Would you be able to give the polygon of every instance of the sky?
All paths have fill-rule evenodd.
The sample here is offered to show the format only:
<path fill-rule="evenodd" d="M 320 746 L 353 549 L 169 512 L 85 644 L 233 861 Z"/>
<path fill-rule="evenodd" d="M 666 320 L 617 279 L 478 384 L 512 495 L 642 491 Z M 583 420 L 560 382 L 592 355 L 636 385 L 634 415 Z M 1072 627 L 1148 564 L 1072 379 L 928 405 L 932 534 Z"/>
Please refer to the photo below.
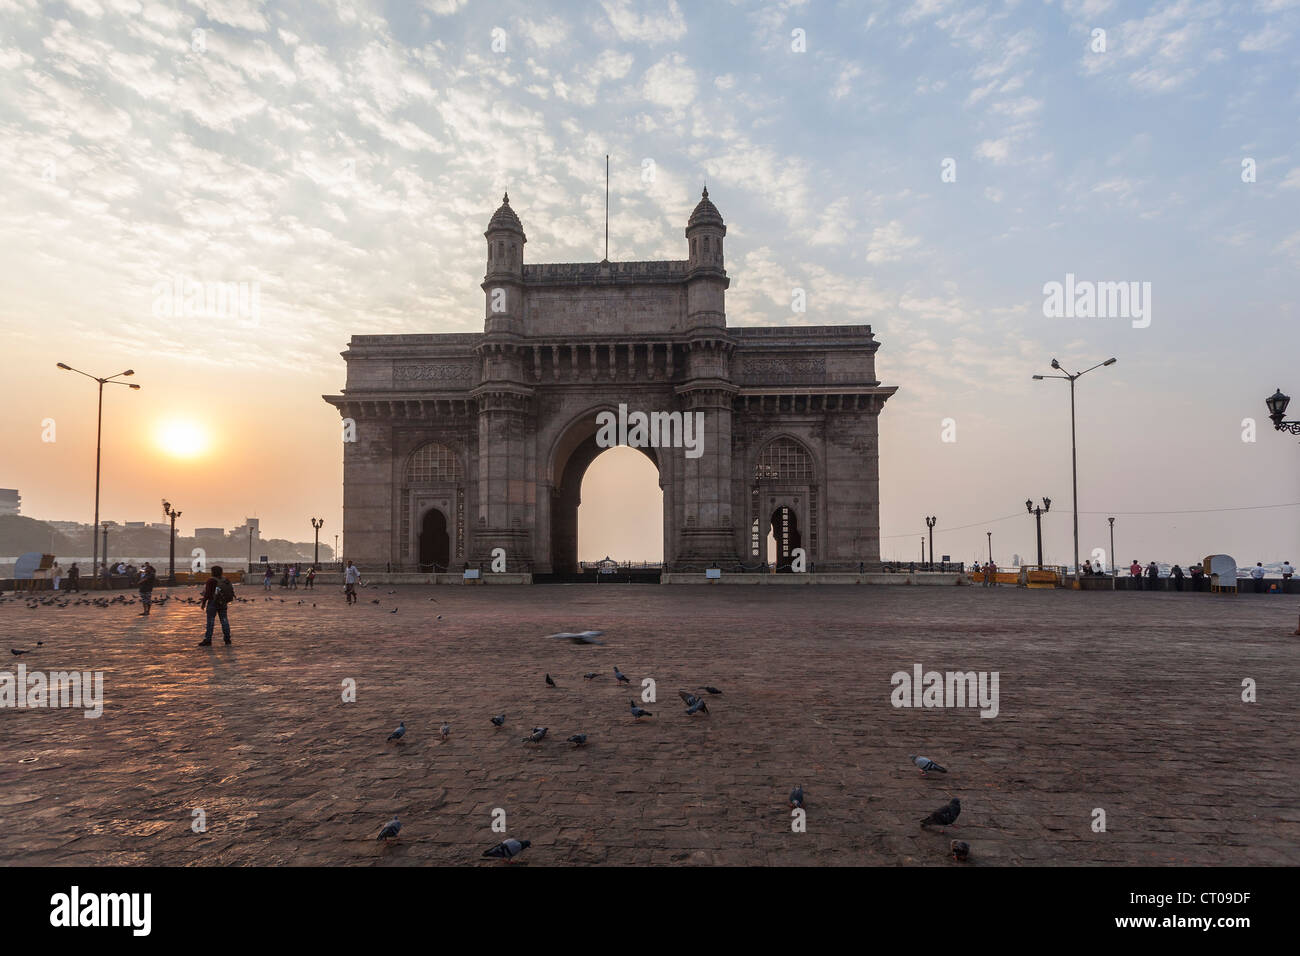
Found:
<path fill-rule="evenodd" d="M 1111 514 L 1120 563 L 1232 553 L 1240 563 L 1300 558 L 1300 441 L 1273 431 L 1262 401 L 1277 388 L 1300 397 L 1300 0 L 779 2 L 348 2 L 0 0 L 0 315 L 5 411 L 0 417 L 0 486 L 20 489 L 28 516 L 89 521 L 92 515 L 96 384 L 55 367 L 57 361 L 103 376 L 131 367 L 141 390 L 105 389 L 103 518 L 160 521 L 163 496 L 184 510 L 184 525 L 232 527 L 257 515 L 266 536 L 310 539 L 310 516 L 325 518 L 324 540 L 342 525 L 339 414 L 320 399 L 344 385 L 343 351 L 351 334 L 481 331 L 484 226 L 506 188 L 528 234 L 525 261 L 596 261 L 603 255 L 604 155 L 611 155 L 610 258 L 684 259 L 683 227 L 704 183 L 728 223 L 729 325 L 871 324 L 878 340 L 877 377 L 900 388 L 880 416 L 882 555 L 918 560 L 926 515 L 936 516 L 935 551 L 965 561 L 985 554 L 1032 559 L 1034 526 L 1024 500 L 1053 499 L 1043 529 L 1048 562 L 1070 559 L 1070 402 L 1067 382 L 1031 380 L 1056 358 L 1072 372 L 1118 357 L 1077 381 L 1080 554 L 1107 547 Z M 601 455 L 584 483 L 580 557 L 656 558 L 661 551 L 656 476 L 640 454 Z M 1045 315 L 1046 285 L 1068 278 L 1149 288 L 1146 316 Z M 232 319 L 168 313 L 174 279 L 243 284 L 252 305 Z M 807 311 L 793 311 L 794 289 L 805 290 Z"/>

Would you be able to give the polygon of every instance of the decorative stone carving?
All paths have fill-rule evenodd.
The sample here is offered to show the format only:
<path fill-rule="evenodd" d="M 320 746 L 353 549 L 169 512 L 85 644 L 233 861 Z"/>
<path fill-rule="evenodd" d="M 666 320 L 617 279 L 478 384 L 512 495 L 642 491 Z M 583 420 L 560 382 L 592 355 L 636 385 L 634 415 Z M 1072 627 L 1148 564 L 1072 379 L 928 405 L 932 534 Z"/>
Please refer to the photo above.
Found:
<path fill-rule="evenodd" d="M 472 384 L 475 376 L 474 366 L 470 364 L 425 364 L 421 365 L 399 365 L 393 367 L 393 379 L 395 383 L 410 382 L 431 382 L 462 386 Z"/>

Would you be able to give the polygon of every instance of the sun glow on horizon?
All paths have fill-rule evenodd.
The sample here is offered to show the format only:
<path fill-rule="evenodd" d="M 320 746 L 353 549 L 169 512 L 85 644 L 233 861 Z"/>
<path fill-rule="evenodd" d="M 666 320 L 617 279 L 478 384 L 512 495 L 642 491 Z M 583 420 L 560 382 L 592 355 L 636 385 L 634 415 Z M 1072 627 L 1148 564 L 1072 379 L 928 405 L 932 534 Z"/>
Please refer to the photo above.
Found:
<path fill-rule="evenodd" d="M 156 445 L 168 455 L 178 458 L 193 458 L 203 453 L 208 446 L 208 436 L 205 430 L 195 422 L 180 420 L 172 420 L 162 423 L 157 432 Z"/>

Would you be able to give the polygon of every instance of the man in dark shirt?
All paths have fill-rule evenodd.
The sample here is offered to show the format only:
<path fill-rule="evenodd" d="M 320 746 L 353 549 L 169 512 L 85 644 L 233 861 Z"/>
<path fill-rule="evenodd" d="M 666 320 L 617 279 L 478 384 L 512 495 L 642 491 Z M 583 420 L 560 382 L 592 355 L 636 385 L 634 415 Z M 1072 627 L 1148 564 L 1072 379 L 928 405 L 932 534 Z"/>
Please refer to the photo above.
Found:
<path fill-rule="evenodd" d="M 140 572 L 139 591 L 143 609 L 140 616 L 149 616 L 152 602 L 152 591 L 156 583 L 156 571 L 149 562 L 145 562 Z"/>
<path fill-rule="evenodd" d="M 231 633 L 226 609 L 233 596 L 233 586 L 223 576 L 222 566 L 213 566 L 200 603 L 200 608 L 206 610 L 206 620 L 207 624 L 204 639 L 198 646 L 211 646 L 215 620 L 220 617 L 225 645 L 231 644 Z"/>

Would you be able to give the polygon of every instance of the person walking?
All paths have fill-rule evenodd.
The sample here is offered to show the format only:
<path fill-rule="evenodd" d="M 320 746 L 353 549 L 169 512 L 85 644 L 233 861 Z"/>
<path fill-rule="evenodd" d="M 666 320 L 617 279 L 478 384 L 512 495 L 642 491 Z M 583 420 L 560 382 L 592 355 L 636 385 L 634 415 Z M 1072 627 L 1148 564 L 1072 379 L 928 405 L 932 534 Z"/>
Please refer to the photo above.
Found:
<path fill-rule="evenodd" d="M 68 573 L 68 592 L 80 592 L 79 582 L 80 572 L 79 565 L 75 561 L 70 567 Z"/>
<path fill-rule="evenodd" d="M 142 607 L 141 616 L 149 616 L 152 602 L 152 592 L 156 584 L 156 571 L 150 563 L 146 561 L 140 570 L 138 586 Z"/>
<path fill-rule="evenodd" d="M 1183 588 L 1184 571 L 1177 563 L 1171 568 L 1171 578 L 1173 579 L 1175 590 L 1181 592 Z"/>
<path fill-rule="evenodd" d="M 222 566 L 214 565 L 200 601 L 200 609 L 206 610 L 206 629 L 204 639 L 198 646 L 211 646 L 215 620 L 220 618 L 225 644 L 231 645 L 231 631 L 228 619 L 228 606 L 234 598 L 234 589 L 229 580 L 224 578 Z"/>
<path fill-rule="evenodd" d="M 289 589 L 293 590 L 297 589 L 297 584 L 298 568 L 296 564 L 291 564 L 288 569 Z"/>
<path fill-rule="evenodd" d="M 1257 562 L 1256 566 L 1250 570 L 1250 576 L 1254 583 L 1254 589 L 1255 593 L 1264 593 L 1265 589 L 1264 584 L 1264 580 L 1265 572 L 1260 562 Z"/>
<path fill-rule="evenodd" d="M 273 575 L 270 564 L 268 563 L 265 568 L 264 573 L 264 590 L 269 591 L 271 590 Z"/>
<path fill-rule="evenodd" d="M 344 573 L 345 595 L 348 604 L 352 605 L 357 602 L 356 589 L 360 576 L 359 568 L 356 567 L 351 560 L 347 560 Z"/>
<path fill-rule="evenodd" d="M 305 580 L 305 588 L 308 589 L 314 590 L 314 582 L 317 572 L 316 568 L 314 565 L 310 567 Z"/>

